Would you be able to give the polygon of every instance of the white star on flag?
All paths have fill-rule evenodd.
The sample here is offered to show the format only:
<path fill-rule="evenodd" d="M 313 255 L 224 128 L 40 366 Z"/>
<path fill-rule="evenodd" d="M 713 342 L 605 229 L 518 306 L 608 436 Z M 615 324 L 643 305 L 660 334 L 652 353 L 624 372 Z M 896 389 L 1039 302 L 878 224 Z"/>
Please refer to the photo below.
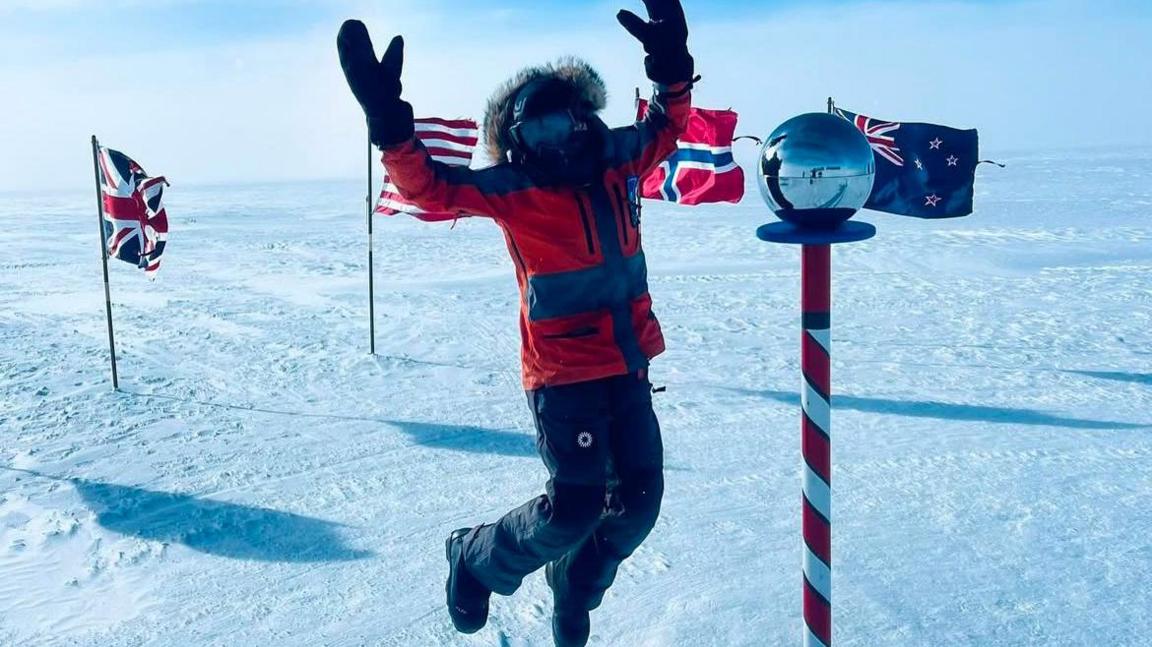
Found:
<path fill-rule="evenodd" d="M 936 195 L 937 194 L 933 194 L 926 197 L 926 202 L 925 206 L 935 207 L 943 199 Z"/>
<path fill-rule="evenodd" d="M 944 142 L 938 137 L 930 142 L 930 149 L 934 149 L 939 150 L 941 145 Z"/>
<path fill-rule="evenodd" d="M 958 160 L 958 158 L 954 156 L 949 156 L 947 159 L 948 166 L 957 166 Z"/>
<path fill-rule="evenodd" d="M 920 159 L 915 159 L 915 164 L 919 170 L 923 170 L 923 164 Z"/>

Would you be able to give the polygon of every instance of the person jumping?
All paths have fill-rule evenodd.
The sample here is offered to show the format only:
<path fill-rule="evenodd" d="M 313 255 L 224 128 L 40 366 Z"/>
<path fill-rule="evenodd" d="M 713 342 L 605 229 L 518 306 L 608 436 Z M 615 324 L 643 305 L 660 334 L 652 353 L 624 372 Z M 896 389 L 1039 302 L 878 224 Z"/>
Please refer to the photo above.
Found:
<path fill-rule="evenodd" d="M 576 58 L 525 69 L 500 87 L 489 101 L 484 121 L 484 141 L 496 165 L 478 170 L 435 162 L 414 134 L 413 107 L 402 99 L 403 37 L 396 36 L 378 61 L 364 23 L 346 20 L 337 38 L 340 59 L 348 84 L 366 114 L 372 143 L 379 147 L 390 179 L 402 196 L 425 210 L 491 218 L 502 229 L 521 291 L 520 323 L 523 382 L 537 432 L 537 447 L 550 476 L 544 494 L 503 515 L 498 521 L 452 532 L 445 543 L 449 569 L 446 589 L 448 612 L 457 631 L 471 634 L 486 626 L 490 594 L 513 595 L 525 577 L 543 567 L 554 598 L 552 629 L 556 646 L 585 646 L 590 633 L 589 612 L 599 606 L 618 569 L 648 535 L 658 518 L 663 491 L 663 447 L 648 377 L 649 361 L 665 350 L 660 326 L 652 310 L 640 228 L 639 180 L 677 149 L 677 139 L 687 126 L 695 69 L 687 44 L 688 30 L 680 0 L 645 0 L 648 21 L 624 9 L 616 18 L 644 46 L 646 73 L 656 87 L 646 115 L 635 124 L 610 130 L 598 116 L 608 100 L 604 81 L 592 67 Z"/>

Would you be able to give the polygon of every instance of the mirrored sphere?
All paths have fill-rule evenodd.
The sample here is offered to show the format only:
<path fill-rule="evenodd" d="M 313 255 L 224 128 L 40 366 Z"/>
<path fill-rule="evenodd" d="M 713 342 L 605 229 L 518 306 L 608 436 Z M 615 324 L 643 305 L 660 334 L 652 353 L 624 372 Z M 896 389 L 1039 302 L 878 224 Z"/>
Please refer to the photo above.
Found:
<path fill-rule="evenodd" d="M 789 119 L 772 132 L 762 147 L 759 163 L 758 180 L 762 197 L 777 216 L 798 226 L 830 230 L 848 219 L 865 204 L 871 192 L 875 174 L 874 156 L 867 139 L 847 120 L 828 113 L 808 113 Z"/>

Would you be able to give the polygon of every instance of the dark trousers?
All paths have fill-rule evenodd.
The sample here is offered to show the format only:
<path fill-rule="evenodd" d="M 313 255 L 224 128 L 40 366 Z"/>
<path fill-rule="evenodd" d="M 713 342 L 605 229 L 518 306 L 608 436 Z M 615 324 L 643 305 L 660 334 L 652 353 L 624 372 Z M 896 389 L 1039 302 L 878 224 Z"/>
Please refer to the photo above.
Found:
<path fill-rule="evenodd" d="M 651 385 L 644 374 L 634 374 L 569 385 L 548 387 L 527 393 L 536 423 L 538 449 L 550 473 L 546 493 L 505 514 L 498 522 L 477 527 L 465 539 L 465 563 L 470 573 L 493 592 L 510 596 L 520 585 L 525 576 L 552 562 L 551 577 L 558 607 L 596 609 L 615 577 L 618 567 L 646 538 L 658 518 L 663 490 L 663 451 L 659 425 L 652 408 Z"/>

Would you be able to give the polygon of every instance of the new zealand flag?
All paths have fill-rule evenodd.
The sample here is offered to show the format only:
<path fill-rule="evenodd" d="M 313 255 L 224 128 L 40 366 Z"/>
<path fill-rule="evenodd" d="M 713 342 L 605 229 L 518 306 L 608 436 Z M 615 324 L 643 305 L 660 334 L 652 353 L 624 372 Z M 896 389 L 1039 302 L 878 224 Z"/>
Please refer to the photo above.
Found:
<path fill-rule="evenodd" d="M 874 187 L 865 208 L 894 214 L 924 218 L 949 218 L 969 215 L 973 209 L 974 174 L 978 161 L 978 135 L 976 130 L 960 130 L 934 124 L 889 122 L 879 120 L 835 107 L 835 113 L 854 124 L 867 138 L 873 150 L 876 162 L 876 173 Z"/>

